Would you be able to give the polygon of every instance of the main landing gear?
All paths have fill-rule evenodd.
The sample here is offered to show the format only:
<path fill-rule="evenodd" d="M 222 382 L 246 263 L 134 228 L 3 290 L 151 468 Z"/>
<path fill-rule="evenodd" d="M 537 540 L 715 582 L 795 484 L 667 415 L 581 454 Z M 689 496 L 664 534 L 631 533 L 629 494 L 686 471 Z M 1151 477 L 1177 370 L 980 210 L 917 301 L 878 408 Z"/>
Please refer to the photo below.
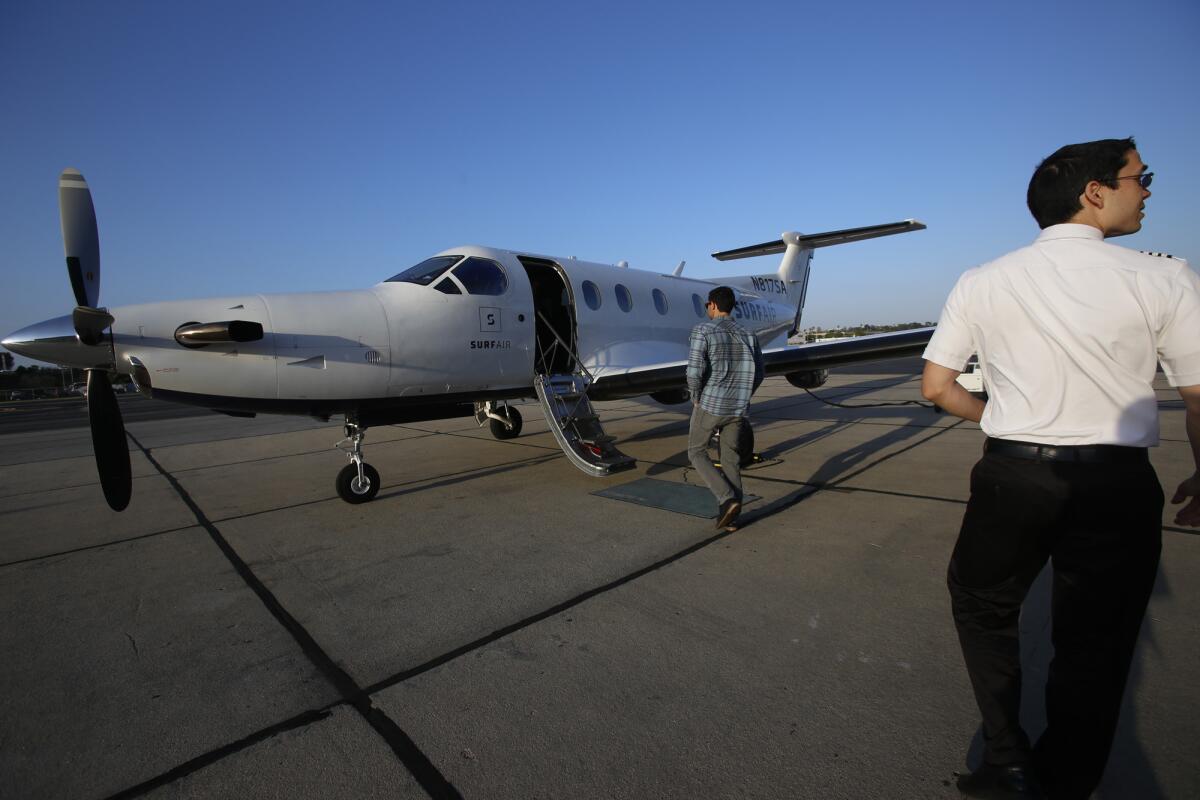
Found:
<path fill-rule="evenodd" d="M 754 434 L 749 420 L 745 420 L 738 428 L 739 432 L 738 444 L 736 449 L 739 454 L 739 468 L 745 468 L 754 463 L 758 457 L 754 452 Z M 709 440 L 709 447 L 716 450 L 717 456 L 715 460 L 719 461 L 721 431 L 717 430 Z"/>
<path fill-rule="evenodd" d="M 347 438 L 338 443 L 338 447 L 346 452 L 351 462 L 338 473 L 335 484 L 339 496 L 348 503 L 357 504 L 368 502 L 377 495 L 380 485 L 380 479 L 378 471 L 363 460 L 362 441 L 365 435 L 365 427 L 359 425 L 356 419 L 348 414 L 344 429 Z M 343 447 L 347 442 L 349 447 Z"/>
<path fill-rule="evenodd" d="M 504 402 L 485 401 L 475 403 L 475 418 L 481 427 L 486 421 L 492 434 L 497 440 L 505 440 L 515 438 L 519 435 L 522 429 L 522 418 L 518 410 Z"/>
<path fill-rule="evenodd" d="M 360 504 L 372 500 L 378 493 L 380 486 L 380 477 L 378 471 L 364 461 L 362 444 L 367 426 L 361 425 L 356 414 L 347 413 L 344 428 L 345 438 L 336 445 L 347 454 L 350 461 L 337 475 L 335 484 L 338 495 L 347 503 Z M 493 436 L 502 440 L 516 438 L 522 431 L 522 418 L 518 410 L 503 402 L 486 401 L 475 403 L 476 419 L 480 425 L 487 423 Z"/>

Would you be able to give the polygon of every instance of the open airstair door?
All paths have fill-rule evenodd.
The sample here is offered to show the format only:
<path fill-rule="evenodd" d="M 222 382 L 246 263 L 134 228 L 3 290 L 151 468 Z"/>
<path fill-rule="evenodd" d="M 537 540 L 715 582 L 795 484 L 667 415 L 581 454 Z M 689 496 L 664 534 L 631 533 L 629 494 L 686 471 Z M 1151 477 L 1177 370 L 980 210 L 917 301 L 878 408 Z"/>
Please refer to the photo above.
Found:
<path fill-rule="evenodd" d="M 521 256 L 520 261 L 527 271 L 532 289 L 536 319 L 536 345 L 534 385 L 549 427 L 568 459 L 583 472 L 599 477 L 634 467 L 636 460 L 620 452 L 613 444 L 615 438 L 605 433 L 586 393 L 594 378 L 578 358 L 574 306 L 569 286 L 559 266 L 552 261 Z"/>

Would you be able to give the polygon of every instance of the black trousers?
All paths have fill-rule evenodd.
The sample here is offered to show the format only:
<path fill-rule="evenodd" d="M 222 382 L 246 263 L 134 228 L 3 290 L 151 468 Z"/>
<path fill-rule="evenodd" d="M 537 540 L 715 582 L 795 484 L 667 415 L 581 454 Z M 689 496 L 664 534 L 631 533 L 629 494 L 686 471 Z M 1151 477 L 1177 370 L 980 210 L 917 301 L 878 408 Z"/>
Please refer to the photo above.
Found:
<path fill-rule="evenodd" d="M 1161 547 L 1162 488 L 1149 461 L 1119 464 L 1036 461 L 986 453 L 972 470 L 970 499 L 947 574 L 953 613 L 967 669 L 983 719 L 986 762 L 1000 765 L 1033 761 L 1052 798 L 1087 798 L 1102 776 L 1112 742 L 1134 647 L 1156 576 Z M 1046 686 L 1047 729 L 1033 748 L 1019 724 L 1021 681 L 1018 632 L 1019 610 L 1029 588 L 1049 558 L 1053 566 L 1052 635 L 1054 651 Z"/>

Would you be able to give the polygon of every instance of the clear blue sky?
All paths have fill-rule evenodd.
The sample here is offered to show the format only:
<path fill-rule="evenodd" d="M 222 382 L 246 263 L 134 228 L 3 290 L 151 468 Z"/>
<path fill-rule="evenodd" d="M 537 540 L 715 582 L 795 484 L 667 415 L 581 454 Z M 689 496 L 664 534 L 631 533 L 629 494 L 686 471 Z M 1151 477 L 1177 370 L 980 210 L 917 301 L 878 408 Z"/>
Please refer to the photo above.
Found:
<path fill-rule="evenodd" d="M 1133 134 L 1156 177 L 1143 231 L 1123 243 L 1173 253 L 1200 267 L 1200 5 L 1193 0 L 1130 2 L 699 3 L 500 3 L 30 2 L 0 3 L 0 335 L 73 308 L 59 233 L 56 179 L 63 167 L 78 167 L 92 185 L 100 226 L 105 306 L 242 292 L 300 291 L 366 287 L 443 248 L 473 242 L 667 271 L 686 258 L 688 275 L 714 276 L 738 270 L 711 260 L 709 252 L 775 239 L 783 230 L 818 231 L 919 217 L 930 230 L 817 251 L 804 323 L 825 325 L 934 319 L 958 272 L 1031 240 L 1037 231 L 1022 202 L 1029 173 L 1040 159 L 1065 143 Z M 755 271 L 775 269 L 769 257 Z"/>

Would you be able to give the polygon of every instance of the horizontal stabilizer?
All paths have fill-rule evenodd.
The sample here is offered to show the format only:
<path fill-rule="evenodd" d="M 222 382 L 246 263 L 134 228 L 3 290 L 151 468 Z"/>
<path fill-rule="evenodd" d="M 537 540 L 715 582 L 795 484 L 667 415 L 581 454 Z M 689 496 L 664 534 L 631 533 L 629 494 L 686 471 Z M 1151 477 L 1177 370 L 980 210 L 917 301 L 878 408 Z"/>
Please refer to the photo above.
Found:
<path fill-rule="evenodd" d="M 916 220 L 911 219 L 899 222 L 811 234 L 793 234 L 800 247 L 807 249 L 830 246 L 901 233 L 925 229 L 926 225 Z M 712 253 L 714 258 L 724 261 L 766 255 L 783 253 L 787 245 L 783 238 L 777 240 L 731 250 Z"/>

